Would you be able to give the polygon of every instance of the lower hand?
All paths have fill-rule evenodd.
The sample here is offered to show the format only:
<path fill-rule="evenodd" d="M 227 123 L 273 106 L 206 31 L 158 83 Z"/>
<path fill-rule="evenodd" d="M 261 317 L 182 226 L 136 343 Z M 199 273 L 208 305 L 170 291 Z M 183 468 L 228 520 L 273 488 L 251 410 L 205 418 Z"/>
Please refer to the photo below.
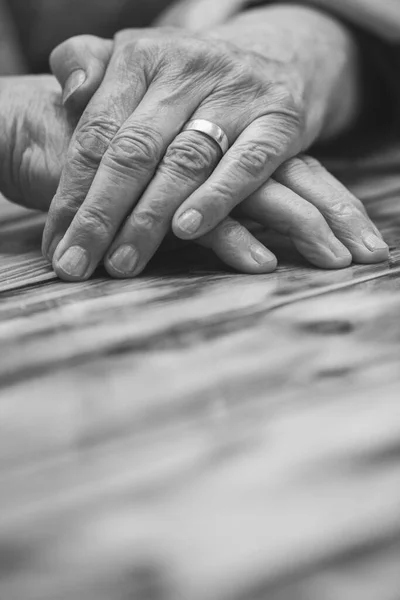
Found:
<path fill-rule="evenodd" d="M 56 80 L 50 76 L 19 76 L 1 79 L 0 100 L 0 189 L 6 198 L 28 208 L 47 211 L 58 186 L 68 147 L 77 122 L 76 118 L 69 116 L 60 102 L 59 87 Z"/>

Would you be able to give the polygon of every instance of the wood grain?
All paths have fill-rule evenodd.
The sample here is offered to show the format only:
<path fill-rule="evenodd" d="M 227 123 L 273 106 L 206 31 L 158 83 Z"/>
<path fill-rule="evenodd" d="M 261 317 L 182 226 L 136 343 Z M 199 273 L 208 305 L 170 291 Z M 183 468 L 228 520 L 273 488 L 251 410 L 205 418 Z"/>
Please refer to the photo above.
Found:
<path fill-rule="evenodd" d="M 398 201 L 400 178 L 392 171 L 383 176 L 363 173 L 361 180 L 350 176 L 391 246 L 391 263 L 327 273 L 307 266 L 291 249 L 280 250 L 281 266 L 275 275 L 251 277 L 229 273 L 206 251 L 183 249 L 156 261 L 145 275 L 134 281 L 114 282 L 100 273 L 89 283 L 72 285 L 59 282 L 39 254 L 43 217 L 1 204 L 0 257 L 0 600 L 159 600 L 398 600 L 400 592 L 400 217 Z"/>

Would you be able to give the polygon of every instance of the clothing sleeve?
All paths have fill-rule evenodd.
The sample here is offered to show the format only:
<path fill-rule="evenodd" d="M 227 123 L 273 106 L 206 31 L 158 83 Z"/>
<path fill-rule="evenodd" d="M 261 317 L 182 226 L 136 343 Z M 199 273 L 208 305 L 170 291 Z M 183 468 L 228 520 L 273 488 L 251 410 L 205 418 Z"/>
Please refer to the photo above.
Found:
<path fill-rule="evenodd" d="M 336 15 L 364 30 L 391 44 L 400 46 L 400 0 L 301 0 L 300 3 L 319 8 Z"/>
<path fill-rule="evenodd" d="M 386 167 L 398 165 L 399 153 L 400 123 L 400 0 L 296 0 L 296 3 L 321 10 L 338 18 L 354 31 L 362 56 L 366 82 L 372 72 L 371 84 L 366 89 L 366 102 L 373 110 L 367 111 L 368 121 L 363 129 L 336 148 L 332 148 L 333 156 L 340 156 L 345 161 L 356 161 L 367 168 L 376 167 L 380 162 L 378 157 L 385 156 Z M 279 0 L 244 0 L 242 9 L 271 4 L 280 4 Z M 330 153 L 326 160 L 332 159 Z"/>
<path fill-rule="evenodd" d="M 321 10 L 338 18 L 351 28 L 358 41 L 362 56 L 366 79 L 373 82 L 366 90 L 366 104 L 373 107 L 368 114 L 368 125 L 365 129 L 366 136 L 355 136 L 354 152 L 359 153 L 364 145 L 366 153 L 371 153 L 371 145 L 381 145 L 400 138 L 400 0 L 295 0 L 296 4 L 312 7 Z M 222 24 L 241 11 L 267 5 L 285 3 L 284 0 L 177 0 L 162 16 L 157 24 L 179 26 L 194 30 L 203 30 Z M 348 143 L 348 150 L 352 152 L 353 144 Z"/>
<path fill-rule="evenodd" d="M 400 45 L 400 0 L 296 0 L 296 4 L 301 4 L 315 7 L 342 18 L 388 42 L 395 45 Z M 194 28 L 202 28 L 208 20 L 210 26 L 224 22 L 234 14 L 249 7 L 270 4 L 279 4 L 286 0 L 175 0 L 166 12 L 165 11 L 159 21 L 160 24 L 167 21 L 183 27 Z"/>
<path fill-rule="evenodd" d="M 26 67 L 16 30 L 12 17 L 8 9 L 7 3 L 3 0 L 0 0 L 0 76 L 21 74 L 26 72 Z"/>
<path fill-rule="evenodd" d="M 382 56 L 381 69 L 394 77 L 394 70 L 397 79 L 400 67 L 400 0 L 296 0 L 296 4 L 313 7 L 334 15 L 347 23 L 363 36 L 365 41 L 378 49 L 378 57 Z M 235 14 L 247 9 L 264 5 L 285 3 L 285 0 L 176 0 L 161 16 L 156 24 L 162 25 L 166 24 L 179 26 L 190 29 L 206 29 L 220 24 L 226 21 Z"/>

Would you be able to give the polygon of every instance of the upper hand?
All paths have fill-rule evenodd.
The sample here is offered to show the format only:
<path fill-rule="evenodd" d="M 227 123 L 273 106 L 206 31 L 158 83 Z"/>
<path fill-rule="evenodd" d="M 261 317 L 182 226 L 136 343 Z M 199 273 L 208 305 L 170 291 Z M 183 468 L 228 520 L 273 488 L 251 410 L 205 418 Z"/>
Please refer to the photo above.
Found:
<path fill-rule="evenodd" d="M 210 232 L 229 215 L 233 208 L 257 190 L 286 159 L 299 153 L 315 139 L 322 124 L 322 112 L 311 110 L 305 81 L 289 61 L 280 64 L 253 52 L 242 50 L 228 42 L 186 35 L 179 31 L 125 31 L 117 36 L 112 57 L 105 78 L 87 108 L 74 134 L 59 188 L 51 208 L 44 239 L 44 251 L 51 258 L 58 275 L 70 279 L 83 279 L 89 277 L 108 249 L 106 266 L 111 274 L 118 275 L 121 253 L 130 252 L 135 274 L 142 270 L 156 250 L 172 223 L 175 234 L 183 239 L 194 239 Z M 212 140 L 193 132 L 181 133 L 183 126 L 193 118 L 207 119 L 220 125 L 227 134 L 232 147 L 222 161 L 219 148 Z"/>
<path fill-rule="evenodd" d="M 67 152 L 77 121 L 76 117 L 71 116 L 62 105 L 57 81 L 52 76 L 19 76 L 1 80 L 0 107 L 0 191 L 6 198 L 30 209 L 48 211 L 59 183 Z M 232 219 L 228 219 L 211 233 L 197 241 L 202 245 L 212 250 L 227 264 L 239 270 L 249 272 L 262 272 L 265 268 L 254 259 L 252 253 L 257 257 L 266 255 L 273 269 L 277 265 L 274 257 L 246 228 Z"/>
<path fill-rule="evenodd" d="M 106 76 L 80 123 L 74 137 L 61 184 L 53 204 L 44 239 L 44 250 L 51 259 L 58 274 L 67 279 L 88 278 L 107 250 L 106 267 L 113 276 L 135 275 L 143 269 L 159 245 L 173 220 L 174 231 L 180 238 L 193 239 L 208 234 L 225 218 L 236 205 L 255 192 L 286 159 L 308 146 L 322 132 L 324 111 L 310 99 L 307 81 L 291 63 L 272 61 L 220 41 L 203 40 L 168 31 L 131 32 L 119 34 Z M 353 258 L 362 262 L 375 261 L 363 242 L 364 233 L 374 229 L 361 210 L 354 210 L 354 201 L 347 196 L 355 218 L 349 218 L 349 210 L 342 198 L 336 198 L 323 198 L 318 210 L 334 202 L 337 218 L 332 226 L 334 233 L 352 252 Z M 234 146 L 219 164 L 219 151 L 214 142 L 195 133 L 180 133 L 183 126 L 194 115 L 222 124 Z M 57 66 L 57 54 L 73 49 L 75 39 L 54 52 L 52 64 Z M 99 83 L 102 59 L 91 62 L 95 80 Z M 347 223 L 358 223 L 351 236 L 344 225 L 343 214 L 347 214 Z M 330 267 L 343 266 L 343 251 L 341 264 L 314 259 L 314 263 Z M 261 270 L 268 271 L 275 267 L 267 253 Z M 183 230 L 187 210 L 190 232 Z M 66 76 L 59 69 L 61 82 L 65 84 Z M 322 94 L 314 94 L 320 103 Z"/>

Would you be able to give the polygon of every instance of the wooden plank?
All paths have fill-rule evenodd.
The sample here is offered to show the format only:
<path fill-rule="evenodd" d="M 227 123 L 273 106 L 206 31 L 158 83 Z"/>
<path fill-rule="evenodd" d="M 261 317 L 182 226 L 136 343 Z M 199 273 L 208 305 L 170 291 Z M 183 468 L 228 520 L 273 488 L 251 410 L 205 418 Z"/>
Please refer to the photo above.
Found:
<path fill-rule="evenodd" d="M 391 264 L 355 267 L 334 273 L 310 268 L 291 250 L 281 250 L 282 265 L 276 275 L 252 277 L 228 273 L 208 253 L 186 250 L 157 261 L 144 276 L 135 281 L 113 282 L 100 273 L 89 283 L 73 285 L 58 282 L 39 254 L 43 216 L 7 209 L 0 232 L 0 598 L 10 600 L 122 599 L 234 600 L 283 599 L 397 600 L 400 587 L 399 551 L 400 547 L 400 368 L 400 266 L 398 180 L 391 175 L 379 199 L 366 181 L 369 209 L 382 228 L 391 247 Z"/>

